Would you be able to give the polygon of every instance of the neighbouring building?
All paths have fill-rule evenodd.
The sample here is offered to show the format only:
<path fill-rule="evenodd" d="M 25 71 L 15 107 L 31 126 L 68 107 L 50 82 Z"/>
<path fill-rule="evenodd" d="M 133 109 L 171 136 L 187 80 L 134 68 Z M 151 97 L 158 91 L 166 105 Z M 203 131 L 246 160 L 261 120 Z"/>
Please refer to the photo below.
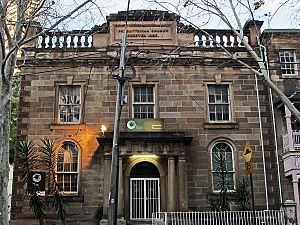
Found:
<path fill-rule="evenodd" d="M 300 29 L 273 29 L 271 30 L 265 30 L 262 35 L 267 53 L 266 55 L 269 63 L 269 74 L 271 79 L 283 92 L 298 110 L 300 110 L 300 83 L 299 77 L 300 39 Z M 274 98 L 273 100 L 276 131 L 277 136 L 277 141 L 275 146 L 278 151 L 281 169 L 281 174 L 283 199 L 292 199 L 298 204 L 297 217 L 300 218 L 299 190 L 300 168 L 300 123 L 295 118 L 287 107 L 273 94 Z M 300 222 L 298 218 L 298 225 Z"/>
<path fill-rule="evenodd" d="M 245 175 L 244 145 L 249 142 L 253 149 L 253 176 L 255 196 L 255 205 L 257 210 L 278 209 L 284 199 L 293 199 L 293 189 L 287 178 L 282 175 L 281 180 L 285 189 L 282 201 L 280 195 L 273 127 L 273 123 L 268 90 L 261 80 L 256 81 L 253 73 L 231 60 L 217 44 L 209 40 L 209 36 L 194 28 L 180 23 L 177 15 L 162 11 L 150 10 L 132 10 L 128 16 L 127 63 L 126 75 L 132 78 L 126 83 L 125 102 L 121 118 L 118 217 L 126 220 L 128 224 L 133 221 L 143 221 L 151 218 L 151 213 L 159 211 L 209 211 L 208 199 L 220 191 L 219 167 L 215 157 L 223 155 L 226 163 L 226 185 L 234 199 L 236 185 Z M 121 12 L 107 16 L 107 23 L 87 31 L 51 32 L 41 36 L 36 42 L 26 47 L 26 63 L 22 67 L 19 116 L 18 123 L 18 140 L 36 140 L 47 137 L 59 140 L 60 147 L 58 151 L 56 174 L 69 214 L 66 224 L 96 224 L 107 217 L 112 140 L 117 84 L 115 77 L 118 72 L 118 65 L 120 53 L 121 34 L 124 29 L 126 13 Z M 11 225 L 37 223 L 29 209 L 29 203 L 23 188 L 18 182 L 20 173 L 15 168 L 12 202 Z M 256 67 L 255 62 L 235 35 L 229 30 L 217 30 L 209 29 L 208 33 L 214 36 L 219 43 L 232 53 L 237 55 L 250 65 Z M 274 50 L 269 55 L 271 65 L 280 73 L 279 60 L 283 60 L 282 69 L 291 77 L 290 70 L 291 50 L 297 45 L 289 46 L 279 56 L 272 44 L 273 40 L 269 44 Z M 262 24 L 249 22 L 245 26 L 245 35 L 253 47 L 257 46 L 254 26 Z M 283 79 L 283 75 L 275 73 L 270 75 L 284 88 L 291 84 L 297 88 L 295 80 Z M 276 110 L 277 120 L 284 124 L 284 111 L 279 102 Z M 59 224 L 51 215 L 47 219 L 47 224 Z M 288 126 L 277 126 L 281 132 L 288 131 Z M 102 124 L 108 129 L 105 133 L 101 131 Z M 297 98 L 289 88 L 291 98 Z M 236 205 L 232 204 L 232 209 L 237 209 Z M 281 47 L 279 35 L 277 41 Z"/>

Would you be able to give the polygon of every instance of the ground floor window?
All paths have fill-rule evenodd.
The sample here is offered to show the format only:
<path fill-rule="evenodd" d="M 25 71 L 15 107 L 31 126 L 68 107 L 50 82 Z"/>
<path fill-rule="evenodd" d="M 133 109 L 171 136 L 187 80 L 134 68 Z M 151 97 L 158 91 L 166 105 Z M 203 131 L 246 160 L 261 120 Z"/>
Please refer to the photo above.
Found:
<path fill-rule="evenodd" d="M 57 168 L 56 173 L 57 181 L 63 193 L 77 193 L 78 191 L 78 149 L 76 145 L 74 143 L 70 142 L 65 142 L 61 147 L 58 152 L 57 161 Z"/>
<path fill-rule="evenodd" d="M 213 145 L 213 146 L 211 150 L 211 157 L 212 177 L 212 181 L 213 191 L 220 191 L 224 187 L 228 190 L 232 192 L 235 188 L 234 169 L 233 152 L 231 145 L 225 142 L 218 142 Z"/>

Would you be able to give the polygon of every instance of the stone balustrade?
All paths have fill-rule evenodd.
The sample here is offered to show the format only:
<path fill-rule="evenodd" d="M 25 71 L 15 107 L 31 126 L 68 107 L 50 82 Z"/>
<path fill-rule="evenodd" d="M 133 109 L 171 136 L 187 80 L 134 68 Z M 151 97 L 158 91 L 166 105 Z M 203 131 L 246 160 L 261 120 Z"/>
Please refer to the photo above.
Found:
<path fill-rule="evenodd" d="M 81 30 L 79 31 L 61 32 L 63 31 L 48 32 L 39 36 L 36 46 L 39 49 L 63 49 L 67 50 L 85 48 L 98 47 L 93 45 L 96 37 L 93 30 Z M 193 31 L 194 35 L 194 46 L 201 48 L 214 48 L 222 46 L 228 48 L 243 47 L 243 44 L 239 38 L 230 30 L 218 30 L 212 29 L 210 30 L 204 30 L 208 33 L 206 33 L 199 31 Z M 243 36 L 248 43 L 249 35 L 249 31 Z"/>
<path fill-rule="evenodd" d="M 40 49 L 66 49 L 85 48 L 89 48 L 93 47 L 93 34 L 91 30 L 79 30 L 81 31 L 62 32 L 60 31 L 48 32 L 39 36 L 38 38 L 36 47 Z"/>
<path fill-rule="evenodd" d="M 214 30 L 205 30 L 206 33 L 199 31 L 195 33 L 195 46 L 198 47 L 202 47 L 207 48 L 223 46 L 228 48 L 233 47 L 243 47 L 243 44 L 236 34 L 235 34 L 230 30 L 218 30 L 212 29 Z M 244 35 L 245 40 L 248 42 L 249 36 L 249 32 L 245 32 Z"/>

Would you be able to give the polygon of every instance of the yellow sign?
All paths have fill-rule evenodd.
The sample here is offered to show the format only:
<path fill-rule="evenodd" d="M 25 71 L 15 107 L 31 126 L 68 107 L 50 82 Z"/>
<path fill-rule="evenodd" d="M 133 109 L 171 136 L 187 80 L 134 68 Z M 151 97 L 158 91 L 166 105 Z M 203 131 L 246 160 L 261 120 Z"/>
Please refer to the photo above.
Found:
<path fill-rule="evenodd" d="M 252 148 L 249 143 L 246 143 L 245 148 L 244 146 L 244 151 L 243 155 L 245 159 L 246 163 L 247 162 L 251 161 L 252 156 L 252 152 L 253 152 Z"/>
<path fill-rule="evenodd" d="M 251 161 L 247 162 L 245 162 L 245 166 L 246 174 L 248 175 L 253 174 L 253 165 Z"/>

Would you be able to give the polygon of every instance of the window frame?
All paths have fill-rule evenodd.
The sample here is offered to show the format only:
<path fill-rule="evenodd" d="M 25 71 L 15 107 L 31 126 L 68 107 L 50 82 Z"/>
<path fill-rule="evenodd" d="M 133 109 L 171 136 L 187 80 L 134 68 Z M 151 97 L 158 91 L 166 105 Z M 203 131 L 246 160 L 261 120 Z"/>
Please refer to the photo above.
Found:
<path fill-rule="evenodd" d="M 83 116 L 84 118 L 83 112 L 84 112 L 83 108 L 83 104 L 84 88 L 84 83 L 82 82 L 78 82 L 70 84 L 66 83 L 56 83 L 56 93 L 55 112 L 55 116 L 54 114 L 55 122 L 56 124 L 65 125 L 79 124 L 83 123 Z M 78 122 L 76 121 L 68 122 L 64 122 L 60 121 L 60 93 L 61 87 L 65 87 L 67 86 L 71 87 L 73 86 L 77 86 L 81 89 L 79 90 L 80 96 L 80 105 L 79 114 L 79 118 Z"/>
<path fill-rule="evenodd" d="M 235 192 L 236 190 L 236 172 L 235 165 L 234 148 L 232 144 L 225 140 L 216 140 L 210 147 L 210 155 L 211 161 L 210 159 L 211 167 L 211 186 L 213 193 L 219 193 L 220 191 L 221 190 L 216 190 L 214 186 L 214 174 L 220 173 L 216 171 L 214 171 L 213 156 L 213 151 L 217 144 L 225 144 L 230 148 L 231 154 L 231 159 L 232 169 L 231 171 L 227 171 L 226 174 L 232 174 L 233 182 L 234 183 L 229 185 L 233 185 L 233 189 L 228 189 L 228 192 Z"/>
<path fill-rule="evenodd" d="M 81 178 L 80 180 L 81 168 L 81 150 L 78 144 L 77 144 L 72 141 L 69 140 L 65 141 L 59 146 L 56 157 L 56 161 L 55 174 L 56 181 L 59 185 L 58 176 L 59 174 L 63 174 L 61 175 L 68 174 L 77 174 L 77 180 L 76 191 L 71 191 L 71 185 L 72 183 L 70 179 L 69 183 L 70 181 L 70 191 L 66 191 L 65 192 L 64 187 L 61 187 L 62 190 L 61 191 L 62 194 L 67 196 L 70 195 L 77 195 L 81 192 L 79 191 L 80 185 Z M 66 144 L 75 146 L 75 150 L 77 150 L 77 170 L 76 172 L 68 171 L 67 172 L 63 171 L 58 172 L 58 168 L 59 152 L 63 147 L 64 145 L 68 145 Z M 63 150 L 66 151 L 66 149 Z M 64 184 L 64 181 L 63 182 Z"/>
<path fill-rule="evenodd" d="M 207 119 L 208 123 L 214 124 L 219 123 L 234 123 L 233 103 L 232 98 L 233 98 L 232 91 L 232 84 L 227 82 L 218 83 L 212 82 L 210 82 L 205 84 L 206 86 L 206 95 L 207 95 L 206 99 L 207 113 Z M 227 86 L 228 103 L 210 103 L 210 101 L 209 96 L 210 98 L 209 90 L 209 86 Z M 211 120 L 210 115 L 210 105 L 228 105 L 228 120 Z"/>
<path fill-rule="evenodd" d="M 130 90 L 130 108 L 129 112 L 130 118 L 141 119 L 156 119 L 158 114 L 157 112 L 158 108 L 157 95 L 157 83 L 151 82 L 144 83 L 136 82 L 132 82 L 129 84 Z M 137 102 L 137 104 L 134 100 L 134 93 L 135 95 L 134 88 L 136 87 L 152 87 L 153 89 L 153 102 Z M 134 105 L 153 105 L 153 118 L 138 118 L 134 117 Z"/>
<path fill-rule="evenodd" d="M 287 77 L 289 76 L 293 77 L 298 75 L 298 70 L 297 59 L 295 50 L 291 49 L 281 49 L 283 50 L 279 50 L 278 54 L 280 65 L 280 70 L 281 74 L 283 77 Z M 294 60 L 293 62 L 286 62 L 286 61 L 287 56 L 283 55 L 285 56 L 281 56 L 281 54 L 287 54 L 285 53 L 291 54 L 288 56 L 290 59 L 292 54 L 292 56 Z M 284 70 L 288 71 L 289 70 L 294 70 L 294 73 L 283 73 Z M 294 67 L 291 69 L 287 68 L 290 66 Z M 282 61 L 282 57 L 286 60 L 284 61 Z M 284 68 L 282 67 L 285 66 Z"/>

